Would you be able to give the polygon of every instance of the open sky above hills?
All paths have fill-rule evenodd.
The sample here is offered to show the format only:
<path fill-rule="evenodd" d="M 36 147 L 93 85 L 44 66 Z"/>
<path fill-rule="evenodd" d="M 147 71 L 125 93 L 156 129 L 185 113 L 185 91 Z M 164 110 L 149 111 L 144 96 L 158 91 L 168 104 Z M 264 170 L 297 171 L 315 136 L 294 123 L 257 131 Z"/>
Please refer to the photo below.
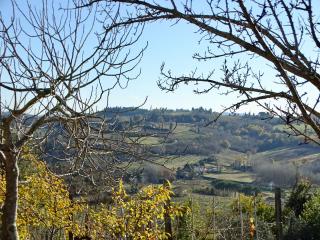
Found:
<path fill-rule="evenodd" d="M 221 78 L 220 68 L 225 58 L 217 59 L 213 61 L 200 62 L 192 58 L 193 54 L 198 52 L 202 53 L 209 47 L 208 42 L 204 40 L 200 41 L 202 37 L 192 25 L 182 22 L 176 23 L 163 21 L 146 25 L 140 39 L 135 45 L 133 50 L 141 49 L 147 45 L 144 55 L 138 67 L 137 71 L 141 70 L 141 75 L 135 80 L 130 82 L 126 88 L 118 87 L 112 90 L 108 101 L 106 98 L 99 103 L 100 108 L 106 107 L 107 101 L 110 106 L 138 106 L 142 104 L 144 108 L 148 108 L 188 109 L 200 107 L 217 111 L 221 111 L 224 107 L 229 106 L 239 100 L 237 94 L 222 95 L 217 92 L 212 91 L 205 94 L 197 95 L 193 93 L 193 89 L 203 89 L 203 85 L 180 86 L 174 93 L 170 93 L 160 90 L 156 83 L 160 77 L 160 67 L 164 62 L 167 70 L 171 70 L 173 74 L 180 75 L 187 75 L 196 69 L 198 74 L 207 74 L 215 69 L 214 77 Z M 265 73 L 266 85 L 271 88 L 280 86 L 275 83 L 277 80 L 275 73 L 270 65 L 258 58 L 253 59 L 249 59 L 253 67 L 259 66 L 259 70 Z M 8 19 L 10 15 L 10 0 L 2 0 L 0 3 L 1 14 L 8 14 Z M 257 112 L 261 111 L 255 103 L 251 105 L 240 108 L 240 112 Z M 25 2 L 21 0 L 16 0 L 23 10 Z M 248 57 L 244 55 L 240 60 L 244 62 L 248 60 Z M 237 60 L 231 57 L 226 60 L 231 63 Z M 199 4 L 199 9 L 201 12 L 201 4 Z M 21 25 L 25 24 L 22 20 Z M 55 2 L 57 5 L 60 1 Z"/>

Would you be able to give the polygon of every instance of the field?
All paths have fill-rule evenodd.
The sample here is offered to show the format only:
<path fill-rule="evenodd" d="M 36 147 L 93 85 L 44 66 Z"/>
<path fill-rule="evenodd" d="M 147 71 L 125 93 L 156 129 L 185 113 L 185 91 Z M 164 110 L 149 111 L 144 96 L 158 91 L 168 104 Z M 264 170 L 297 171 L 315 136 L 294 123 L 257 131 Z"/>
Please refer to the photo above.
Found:
<path fill-rule="evenodd" d="M 209 174 L 205 174 L 204 177 L 209 178 L 211 178 L 221 180 L 227 180 L 236 182 L 247 183 L 253 183 L 255 180 L 255 176 L 253 173 L 243 172 L 221 172 L 223 173 Z"/>
<path fill-rule="evenodd" d="M 299 144 L 304 140 L 300 138 L 288 137 L 288 128 L 275 119 L 264 121 L 252 115 L 240 116 L 224 115 L 216 122 L 210 125 L 205 124 L 213 119 L 213 113 L 194 111 L 186 111 L 180 110 L 174 111 L 156 110 L 152 112 L 152 120 L 148 120 L 148 112 L 141 113 L 139 117 L 130 116 L 121 120 L 134 123 L 134 119 L 146 119 L 146 131 L 141 138 L 137 135 L 133 135 L 130 139 L 136 139 L 154 152 L 147 161 L 133 162 L 129 169 L 139 172 L 140 168 L 143 172 L 144 184 L 156 183 L 166 179 L 171 179 L 178 199 L 185 200 L 191 196 L 206 201 L 217 195 L 226 200 L 236 192 L 242 192 L 248 194 L 253 194 L 258 191 L 268 198 L 273 197 L 272 186 L 276 185 L 288 190 L 295 181 L 298 171 L 300 175 L 306 176 L 316 184 L 320 184 L 320 176 L 317 172 L 320 168 L 319 160 L 320 156 L 320 148 L 310 144 Z M 304 125 L 297 125 L 298 130 L 303 130 Z M 309 133 L 311 129 L 306 129 Z"/>
<path fill-rule="evenodd" d="M 192 155 L 186 155 L 182 156 L 169 156 L 165 158 L 161 158 L 156 160 L 156 162 L 169 168 L 173 170 L 175 170 L 180 167 L 182 167 L 186 164 L 193 164 L 198 163 L 202 158 L 203 160 L 204 156 Z"/>

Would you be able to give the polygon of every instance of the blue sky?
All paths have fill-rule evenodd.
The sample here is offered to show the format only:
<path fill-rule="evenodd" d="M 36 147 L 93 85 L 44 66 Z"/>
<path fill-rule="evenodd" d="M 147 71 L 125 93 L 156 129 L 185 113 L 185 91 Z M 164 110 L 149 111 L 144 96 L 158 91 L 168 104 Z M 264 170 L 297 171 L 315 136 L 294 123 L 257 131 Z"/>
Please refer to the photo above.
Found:
<path fill-rule="evenodd" d="M 189 109 L 193 107 L 202 107 L 216 111 L 220 111 L 224 106 L 228 106 L 237 101 L 237 94 L 225 96 L 213 91 L 206 94 L 196 95 L 193 92 L 194 86 L 181 86 L 173 93 L 168 93 L 160 90 L 156 83 L 160 76 L 160 66 L 165 61 L 167 69 L 171 69 L 173 74 L 187 74 L 196 68 L 199 73 L 207 73 L 214 69 L 219 70 L 224 59 L 220 59 L 213 61 L 199 62 L 191 58 L 194 52 L 203 52 L 206 47 L 206 42 L 199 45 L 200 34 L 194 33 L 196 29 L 192 26 L 183 22 L 176 25 L 164 21 L 146 25 L 142 36 L 138 43 L 134 46 L 135 50 L 143 48 L 148 41 L 148 47 L 145 52 L 141 62 L 138 67 L 142 70 L 139 78 L 129 83 L 126 89 L 117 88 L 112 91 L 109 100 L 109 106 L 137 106 L 144 102 L 145 98 L 148 98 L 143 108 L 164 108 L 173 109 L 182 108 Z M 275 75 L 270 66 L 268 66 L 261 60 L 255 58 L 252 62 L 254 67 L 259 65 L 259 69 L 265 72 L 265 76 L 268 80 L 269 87 L 273 86 L 273 82 L 275 79 Z M 253 112 L 261 111 L 253 104 L 243 108 L 242 107 L 241 112 L 249 111 Z M 9 0 L 0 0 L 0 8 L 5 14 L 8 7 Z M 101 108 L 105 106 L 106 100 L 98 104 Z M 218 70 L 216 77 L 219 77 Z M 248 60 L 245 57 L 244 61 Z"/>
<path fill-rule="evenodd" d="M 165 61 L 167 69 L 171 69 L 174 74 L 187 74 L 191 71 L 197 68 L 199 73 L 211 71 L 214 63 L 219 69 L 222 61 L 214 62 L 200 63 L 192 58 L 193 53 L 204 50 L 205 45 L 200 46 L 198 43 L 200 36 L 193 31 L 197 30 L 192 26 L 182 22 L 176 25 L 164 21 L 146 25 L 143 34 L 138 43 L 133 46 L 137 51 L 142 48 L 148 43 L 148 47 L 145 52 L 141 62 L 137 67 L 142 70 L 139 78 L 130 82 L 126 90 L 119 87 L 112 90 L 109 99 L 109 106 L 139 106 L 147 97 L 147 101 L 142 108 L 163 108 L 174 109 L 181 108 L 188 109 L 200 107 L 209 108 L 218 111 L 222 109 L 222 106 L 227 106 L 236 100 L 234 96 L 221 96 L 213 92 L 201 95 L 195 95 L 193 92 L 193 86 L 181 86 L 178 90 L 173 93 L 168 93 L 159 89 L 157 85 L 157 81 L 160 76 L 160 66 Z M 0 0 L 0 6 L 4 17 L 9 17 L 11 13 L 10 8 L 10 0 Z M 105 108 L 106 100 L 99 103 L 98 108 Z M 19 6 L 23 9 L 25 2 L 18 0 Z M 3 92 L 3 99 L 10 99 Z"/>
<path fill-rule="evenodd" d="M 110 104 L 114 105 L 129 106 L 133 103 L 140 104 L 147 95 L 149 99 L 145 105 L 146 108 L 164 107 L 173 109 L 199 107 L 210 108 L 216 111 L 220 111 L 225 106 L 229 106 L 239 100 L 237 94 L 232 94 L 225 96 L 213 91 L 202 95 L 196 95 L 192 92 L 194 85 L 186 86 L 182 85 L 173 93 L 167 93 L 162 91 L 155 85 L 160 76 L 160 64 L 165 61 L 167 69 L 171 69 L 173 74 L 187 74 L 196 68 L 198 73 L 207 73 L 215 69 L 216 77 L 219 78 L 219 70 L 224 60 L 223 58 L 212 61 L 202 62 L 192 59 L 193 52 L 203 52 L 207 46 L 207 42 L 204 41 L 199 45 L 200 36 L 192 25 L 181 21 L 176 25 L 171 26 L 172 22 L 158 22 L 147 25 L 140 42 L 141 43 L 148 41 L 149 46 L 140 65 L 142 73 L 139 79 L 129 85 L 128 89 L 111 94 Z M 252 69 L 262 71 L 264 74 L 263 85 L 268 89 L 276 89 L 279 91 L 287 91 L 287 89 L 280 85 L 276 76 L 277 74 L 272 68 L 271 64 L 261 58 L 249 59 Z M 306 85 L 297 89 L 302 96 L 305 91 L 309 94 L 302 99 L 311 105 L 313 101 L 318 98 L 319 93 L 313 86 Z M 301 47 L 306 56 L 315 59 L 319 52 L 319 48 L 314 48 L 314 44 L 310 44 L 309 40 L 304 30 L 304 39 Z M 257 112 L 263 110 L 254 104 L 240 108 L 240 112 L 246 112 L 250 111 Z M 319 1 L 312 1 L 315 10 L 320 7 Z M 314 12 L 316 21 L 319 21 L 319 14 Z M 248 60 L 247 56 L 241 55 L 243 62 Z M 280 106 L 284 106 L 284 101 L 275 103 Z M 195 1 L 199 5 L 196 7 L 201 8 L 201 1 Z M 236 60 L 228 58 L 229 63 Z M 250 5 L 250 0 L 245 3 Z M 285 21 L 287 21 L 284 15 Z"/>
<path fill-rule="evenodd" d="M 111 105 L 127 106 L 138 105 L 143 102 L 146 97 L 149 97 L 144 108 L 165 108 L 174 109 L 183 108 L 187 109 L 201 107 L 214 110 L 219 111 L 225 106 L 230 105 L 238 100 L 236 94 L 225 96 L 213 91 L 205 94 L 197 95 L 193 93 L 194 86 L 190 85 L 189 86 L 181 85 L 174 93 L 162 91 L 158 88 L 156 81 L 160 78 L 160 66 L 164 61 L 167 69 L 171 69 L 173 74 L 187 74 L 196 68 L 198 73 L 206 73 L 215 68 L 220 69 L 224 59 L 214 60 L 216 61 L 200 62 L 191 57 L 196 52 L 202 52 L 207 45 L 203 44 L 199 45 L 200 35 L 194 32 L 196 30 L 192 25 L 181 22 L 177 26 L 167 22 L 157 22 L 146 26 L 140 42 L 141 46 L 148 41 L 148 47 L 142 60 L 139 66 L 142 72 L 141 76 L 136 80 L 130 83 L 127 89 L 119 91 L 115 91 L 111 93 L 110 102 Z M 250 105 L 252 106 L 245 107 L 240 111 L 260 111 L 255 104 Z"/>

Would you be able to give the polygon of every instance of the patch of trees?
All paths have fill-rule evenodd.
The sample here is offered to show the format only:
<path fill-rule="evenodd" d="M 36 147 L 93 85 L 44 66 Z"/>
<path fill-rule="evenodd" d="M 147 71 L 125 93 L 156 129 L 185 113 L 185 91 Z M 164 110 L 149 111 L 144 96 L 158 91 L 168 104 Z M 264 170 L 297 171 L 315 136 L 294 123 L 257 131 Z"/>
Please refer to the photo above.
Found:
<path fill-rule="evenodd" d="M 276 185 L 277 186 L 292 186 L 295 182 L 298 174 L 297 169 L 292 163 L 284 163 L 272 161 L 273 162 L 266 162 L 264 163 L 260 162 L 254 165 L 254 171 L 257 175 L 258 181 L 265 184 L 270 184 L 270 186 Z"/>
<path fill-rule="evenodd" d="M 319 159 L 316 159 L 316 160 L 308 162 L 304 164 L 299 167 L 299 173 L 303 176 L 307 177 L 311 182 L 316 184 L 320 184 L 320 164 Z"/>
<path fill-rule="evenodd" d="M 318 190 L 313 189 L 311 183 L 307 180 L 303 178 L 299 178 L 294 185 L 292 189 L 289 197 L 285 205 L 284 214 L 284 223 L 286 227 L 284 234 L 284 240 L 300 240 L 319 239 L 320 237 L 319 226 L 320 228 L 320 194 Z"/>
<path fill-rule="evenodd" d="M 164 227 L 165 220 L 170 218 L 172 222 L 188 210 L 181 204 L 174 204 L 170 202 L 173 193 L 169 183 L 159 186 L 148 186 L 141 189 L 133 196 L 129 197 L 125 188 L 122 182 L 118 183 L 118 187 L 111 191 L 108 202 L 94 202 L 87 198 L 77 198 L 70 194 L 70 190 L 63 179 L 56 176 L 49 171 L 45 163 L 38 160 L 36 156 L 28 152 L 22 156 L 24 165 L 23 171 L 20 177 L 24 184 L 21 184 L 19 198 L 20 207 L 17 216 L 17 225 L 21 239 L 109 239 L 121 239 L 129 237 L 131 239 L 150 238 L 167 239 L 168 234 L 172 234 L 172 229 L 169 233 Z M 0 204 L 4 203 L 6 181 L 1 170 L 0 179 Z"/>
<path fill-rule="evenodd" d="M 141 178 L 142 177 L 141 181 L 145 183 L 150 183 L 157 184 L 162 183 L 167 180 L 171 181 L 175 180 L 175 173 L 171 170 L 165 167 L 159 165 L 153 164 L 147 164 L 147 165 L 143 167 L 142 174 Z"/>
<path fill-rule="evenodd" d="M 124 131 L 129 129 L 129 126 L 140 126 L 140 129 L 135 127 L 130 136 L 130 130 L 126 133 L 128 136 L 139 137 L 149 134 L 160 137 L 169 135 L 166 142 L 163 146 L 154 146 L 151 148 L 152 152 L 171 155 L 191 154 L 206 155 L 219 152 L 224 149 L 230 148 L 230 149 L 242 152 L 258 152 L 270 150 L 275 148 L 296 146 L 305 140 L 298 138 L 288 137 L 288 130 L 281 123 L 280 119 L 274 118 L 267 118 L 268 113 L 262 112 L 257 114 L 227 115 L 221 115 L 218 121 L 209 126 L 205 125 L 217 116 L 217 113 L 213 113 L 209 110 L 202 109 L 184 110 L 178 110 L 156 109 L 152 110 L 124 108 L 108 108 L 106 112 L 116 112 L 124 114 L 113 122 L 114 130 Z M 178 131 L 175 130 L 176 125 L 184 126 L 192 138 L 177 136 Z"/>
<path fill-rule="evenodd" d="M 138 118 L 134 113 L 124 112 L 128 109 L 115 108 L 114 112 L 123 112 L 126 114 L 113 123 L 123 125 L 124 133 L 129 137 L 138 138 L 150 135 L 159 137 L 162 136 L 169 136 L 160 144 L 153 144 L 147 148 L 154 154 L 163 155 L 173 155 L 177 156 L 186 155 L 197 155 L 210 156 L 214 153 L 220 153 L 226 149 L 234 150 L 246 153 L 254 153 L 274 149 L 274 148 L 296 146 L 300 143 L 299 139 L 289 137 L 281 130 L 283 125 L 279 125 L 275 119 L 261 121 L 261 116 L 267 115 L 261 113 L 257 115 L 250 114 L 229 116 L 223 115 L 215 125 L 206 127 L 198 123 L 182 125 L 186 130 L 185 136 L 178 135 L 179 132 L 174 130 L 171 134 L 169 127 L 172 119 L 169 118 L 169 122 L 165 122 L 164 127 L 159 127 L 159 123 L 147 121 L 147 117 L 150 113 L 169 116 L 173 115 L 176 117 L 180 115 L 190 114 L 193 112 L 186 110 L 142 110 L 140 113 L 138 109 L 133 111 L 139 112 Z M 293 183 L 296 175 L 296 169 L 290 165 L 279 165 L 275 171 L 271 163 L 258 163 L 254 170 L 258 174 L 260 182 L 264 184 L 276 184 L 288 186 Z M 319 182 L 318 168 L 315 163 L 309 163 L 298 170 L 305 176 L 307 176 L 315 182 Z M 130 119 L 139 119 L 141 125 L 130 132 L 130 127 L 124 124 L 127 120 L 126 115 L 130 115 Z M 146 178 L 146 182 L 156 183 L 165 178 L 159 174 L 149 174 L 149 169 L 147 169 Z M 119 152 L 113 156 L 120 162 L 130 161 L 131 157 Z M 57 145 L 57 141 L 55 141 L 56 146 L 50 145 L 46 148 L 52 155 L 56 154 L 53 152 L 54 148 L 58 157 L 58 149 L 65 147 Z M 114 141 L 119 141 L 118 135 L 121 131 L 118 128 L 113 130 L 113 137 Z M 180 178 L 183 174 L 185 178 L 193 178 L 188 171 L 184 173 L 176 176 Z M 209 117 L 215 114 L 208 111 L 202 111 L 201 114 L 205 114 Z M 200 160 L 199 164 L 202 165 L 206 161 L 210 161 L 215 159 Z M 310 146 L 310 151 L 317 151 L 314 146 Z M 193 132 L 194 127 L 201 130 L 198 132 Z M 195 114 L 199 111 L 193 111 Z M 190 133 L 190 138 L 187 133 Z"/>
<path fill-rule="evenodd" d="M 254 185 L 250 183 L 242 183 L 229 180 L 225 180 L 213 179 L 211 183 L 214 188 L 219 190 L 223 190 L 229 192 L 239 192 L 243 193 L 247 195 L 254 195 L 257 193 L 261 192 L 262 188 L 261 190 L 259 187 Z"/>

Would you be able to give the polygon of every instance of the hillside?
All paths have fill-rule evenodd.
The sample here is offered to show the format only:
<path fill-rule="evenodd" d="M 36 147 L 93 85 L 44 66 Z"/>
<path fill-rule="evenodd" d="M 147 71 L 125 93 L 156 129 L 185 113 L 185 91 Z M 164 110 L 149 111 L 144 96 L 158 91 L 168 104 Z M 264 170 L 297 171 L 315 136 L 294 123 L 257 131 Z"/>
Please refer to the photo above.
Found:
<path fill-rule="evenodd" d="M 290 131 L 276 118 L 272 118 L 266 113 L 253 114 L 247 113 L 239 115 L 223 115 L 216 120 L 218 113 L 203 109 L 183 110 L 173 110 L 157 109 L 153 110 L 122 108 L 111 108 L 97 114 L 108 118 L 109 125 L 105 130 L 105 135 L 111 142 L 112 155 L 102 155 L 93 159 L 101 165 L 99 166 L 108 168 L 111 161 L 114 166 L 124 167 L 128 175 L 123 177 L 130 183 L 141 185 L 152 183 L 159 183 L 166 179 L 171 180 L 176 188 L 183 192 L 193 192 L 197 194 L 229 194 L 233 191 L 240 191 L 251 194 L 255 191 L 266 191 L 275 185 L 285 187 L 292 187 L 298 175 L 309 178 L 314 184 L 320 184 L 320 147 L 310 143 L 304 145 L 304 139 L 290 136 Z M 53 145 L 54 140 L 59 138 L 62 143 L 64 138 L 57 133 L 47 144 L 47 150 L 51 155 L 60 156 L 65 145 Z M 97 169 L 95 180 L 96 185 L 105 186 L 101 171 Z M 135 146 L 138 156 L 129 152 L 122 152 L 126 144 Z M 90 186 L 80 178 L 79 186 L 82 190 L 83 184 Z M 48 158 L 49 162 L 57 164 L 52 158 Z M 122 177 L 123 173 L 116 171 L 117 176 Z M 107 162 L 104 158 L 111 158 Z M 97 146 L 102 143 L 97 142 Z M 63 164 L 60 168 L 64 168 Z"/>
<path fill-rule="evenodd" d="M 320 157 L 320 148 L 310 143 L 304 145 L 304 139 L 290 136 L 290 131 L 278 118 L 272 118 L 266 113 L 253 114 L 247 113 L 239 115 L 223 115 L 216 120 L 218 113 L 203 109 L 181 110 L 173 110 L 157 109 L 153 110 L 122 108 L 112 108 L 100 113 L 110 117 L 118 129 L 126 130 L 131 126 L 139 126 L 139 130 L 134 132 L 138 140 L 147 146 L 148 151 L 155 155 L 152 159 L 156 164 L 147 163 L 133 164 L 135 169 L 139 166 L 145 181 L 156 183 L 164 178 L 175 179 L 177 185 L 181 184 L 181 180 L 190 181 L 202 179 L 204 185 L 212 186 L 212 181 L 218 180 L 256 186 L 263 188 L 274 184 L 282 186 L 291 186 L 295 181 L 297 175 L 302 175 L 309 178 L 315 183 L 320 183 L 320 169 L 318 161 Z M 228 188 L 228 184 L 222 187 Z"/>

